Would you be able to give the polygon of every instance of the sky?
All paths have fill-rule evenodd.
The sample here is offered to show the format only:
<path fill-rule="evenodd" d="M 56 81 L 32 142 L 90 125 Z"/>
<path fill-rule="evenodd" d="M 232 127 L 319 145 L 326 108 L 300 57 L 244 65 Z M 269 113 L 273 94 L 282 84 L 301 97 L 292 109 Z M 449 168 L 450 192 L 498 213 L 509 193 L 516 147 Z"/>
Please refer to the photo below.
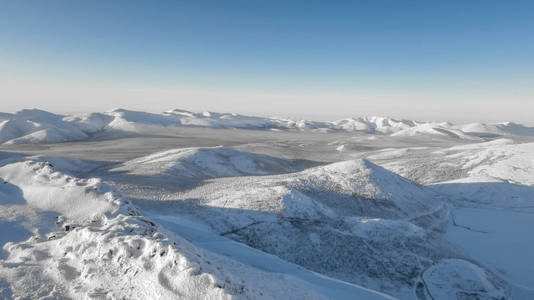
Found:
<path fill-rule="evenodd" d="M 0 0 L 0 111 L 11 112 L 26 108 L 38 108 L 61 113 L 89 111 L 106 111 L 117 107 L 156 112 L 177 108 L 199 111 L 203 110 L 322 119 L 375 115 L 424 120 L 464 122 L 471 121 L 513 121 L 534 124 L 534 1 L 417 1 L 413 0 L 337 1 L 97 1 L 8 1 Z"/>

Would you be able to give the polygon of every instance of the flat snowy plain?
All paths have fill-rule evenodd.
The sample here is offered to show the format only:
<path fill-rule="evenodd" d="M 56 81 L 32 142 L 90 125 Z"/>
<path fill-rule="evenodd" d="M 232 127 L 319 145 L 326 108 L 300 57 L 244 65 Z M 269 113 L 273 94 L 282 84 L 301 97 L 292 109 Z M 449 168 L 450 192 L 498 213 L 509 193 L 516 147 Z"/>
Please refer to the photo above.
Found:
<path fill-rule="evenodd" d="M 175 110 L 159 114 L 118 110 L 108 112 L 65 116 L 29 109 L 15 114 L 0 114 L 0 298 L 41 299 L 228 299 L 534 299 L 534 128 L 514 123 L 456 125 L 372 117 L 318 122 Z"/>

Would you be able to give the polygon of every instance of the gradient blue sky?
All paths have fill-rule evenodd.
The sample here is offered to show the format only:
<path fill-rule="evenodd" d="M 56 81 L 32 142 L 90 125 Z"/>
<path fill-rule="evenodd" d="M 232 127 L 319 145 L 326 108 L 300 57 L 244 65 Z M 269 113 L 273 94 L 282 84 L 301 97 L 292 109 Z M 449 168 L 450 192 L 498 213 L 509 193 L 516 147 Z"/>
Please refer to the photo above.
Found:
<path fill-rule="evenodd" d="M 0 1 L 0 111 L 11 111 L 32 107 L 62 112 L 106 110 L 116 107 L 154 111 L 177 108 L 330 119 L 339 117 L 369 115 L 384 115 L 425 120 L 478 121 L 512 120 L 533 124 L 534 100 L 534 1 L 187 1 Z"/>

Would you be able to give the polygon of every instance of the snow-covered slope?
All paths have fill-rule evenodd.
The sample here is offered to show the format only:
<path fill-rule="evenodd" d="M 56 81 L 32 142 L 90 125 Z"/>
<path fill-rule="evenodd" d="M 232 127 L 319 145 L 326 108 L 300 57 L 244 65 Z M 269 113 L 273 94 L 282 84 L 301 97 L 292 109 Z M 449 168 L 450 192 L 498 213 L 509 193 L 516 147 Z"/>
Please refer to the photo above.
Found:
<path fill-rule="evenodd" d="M 189 191 L 176 194 L 167 201 L 145 201 L 135 202 L 157 215 L 192 214 L 207 223 L 222 236 L 228 237 L 320 273 L 375 289 L 404 298 L 414 298 L 419 275 L 434 261 L 448 257 L 462 257 L 438 236 L 449 220 L 447 207 L 433 191 L 409 181 L 367 161 L 354 160 L 317 167 L 290 174 L 262 176 L 221 178 L 213 180 Z"/>
<path fill-rule="evenodd" d="M 318 288 L 290 274 L 282 276 L 278 274 L 264 271 L 197 247 L 175 233 L 170 237 L 159 231 L 159 227 L 152 221 L 144 216 L 110 186 L 101 183 L 96 179 L 79 179 L 62 173 L 49 163 L 31 160 L 6 164 L 0 168 L 0 225 L 2 253 L 0 257 L 0 298 L 98 298 L 161 299 L 326 299 L 322 295 L 335 293 L 335 287 L 341 285 L 333 281 L 310 274 L 308 280 L 313 277 L 322 282 Z M 354 296 L 369 299 L 387 299 L 387 296 L 355 286 L 347 286 Z"/>
<path fill-rule="evenodd" d="M 457 160 L 457 168 L 464 171 L 460 178 L 436 183 L 432 187 L 437 191 L 448 196 L 452 201 L 460 202 L 464 205 L 470 204 L 475 205 L 488 205 L 494 207 L 512 208 L 516 210 L 531 211 L 534 203 L 534 155 L 534 143 L 516 144 L 506 138 L 490 142 L 471 145 L 453 147 L 437 152 L 452 162 Z"/>
<path fill-rule="evenodd" d="M 258 154 L 239 151 L 226 147 L 219 146 L 211 147 L 178 148 L 155 153 L 124 162 L 111 168 L 108 173 L 104 174 L 105 178 L 116 182 L 122 190 L 130 192 L 138 190 L 144 191 L 143 197 L 156 198 L 168 191 L 177 191 L 196 186 L 206 180 L 213 178 L 252 175 L 278 174 L 298 171 L 318 164 L 314 162 L 303 160 L 284 159 Z M 123 180 L 126 176 L 130 180 Z M 141 196 L 136 193 L 136 197 Z"/>
<path fill-rule="evenodd" d="M 33 109 L 35 110 L 23 110 L 11 116 L 10 118 L 0 122 L 0 143 L 12 144 L 23 143 L 49 143 L 69 141 L 82 140 L 89 138 L 88 134 L 74 123 L 63 121 L 61 116 L 46 112 Z"/>
<path fill-rule="evenodd" d="M 392 118 L 384 117 L 378 117 L 374 116 L 372 117 L 368 117 L 352 118 L 344 119 L 332 122 L 333 128 L 339 129 L 350 132 L 355 131 L 360 131 L 368 133 L 379 133 L 390 134 L 416 126 L 418 122 L 407 120 L 397 120 Z"/>
<path fill-rule="evenodd" d="M 433 150 L 424 148 L 420 149 L 386 149 L 368 156 L 367 158 L 381 164 L 386 168 L 418 182 L 425 184 L 429 184 L 431 188 L 455 202 L 462 205 L 486 205 L 511 208 L 532 211 L 532 205 L 534 198 L 534 143 L 517 143 L 510 139 L 496 139 L 488 142 L 476 143 Z"/>
<path fill-rule="evenodd" d="M 149 175 L 154 175 L 167 174 L 182 178 L 194 178 L 200 180 L 210 178 L 249 175 L 261 175 L 277 173 L 285 173 L 295 171 L 304 165 L 302 161 L 276 158 L 264 155 L 250 153 L 238 151 L 227 147 L 217 146 L 219 147 L 189 148 L 173 149 L 153 154 L 128 161 L 113 169 L 111 171 L 127 172 L 128 174 Z"/>
<path fill-rule="evenodd" d="M 515 123 L 511 122 L 501 122 L 503 123 L 491 124 L 477 123 L 473 123 L 455 126 L 458 129 L 466 133 L 477 136 L 508 135 L 506 134 L 529 136 L 534 136 L 534 127 L 530 127 Z"/>
<path fill-rule="evenodd" d="M 438 154 L 444 154 L 451 158 L 461 157 L 463 163 L 459 167 L 469 170 L 468 177 L 486 177 L 498 180 L 525 185 L 534 185 L 534 155 L 534 143 L 523 143 L 517 144 L 510 140 L 506 139 L 500 139 L 494 141 L 470 145 L 452 147 L 444 150 L 438 151 Z"/>
<path fill-rule="evenodd" d="M 465 133 L 460 130 L 452 128 L 452 124 L 448 123 L 425 123 L 423 124 L 419 124 L 396 132 L 391 135 L 394 136 L 406 136 L 429 135 L 445 136 L 447 137 L 467 139 L 472 139 L 475 138 Z"/>
<path fill-rule="evenodd" d="M 436 299 L 454 299 L 459 295 L 464 296 L 470 294 L 462 290 L 467 282 L 472 282 L 467 277 L 484 279 L 476 284 L 487 298 L 492 296 L 507 299 L 531 299 L 534 294 L 534 282 L 529 275 L 533 272 L 532 264 L 526 263 L 534 259 L 531 249 L 534 245 L 534 241 L 529 234 L 534 225 L 532 214 L 534 210 L 534 143 L 519 143 L 511 139 L 500 138 L 487 142 L 435 149 L 429 148 L 385 149 L 366 157 L 387 168 L 419 182 L 423 183 L 440 194 L 455 207 L 451 211 L 451 223 L 444 237 L 465 253 L 475 265 L 463 263 L 459 265 L 455 263 L 438 264 L 446 268 L 441 271 L 430 270 L 425 276 L 432 274 L 433 279 L 427 280 L 427 286 Z M 499 279 L 479 270 L 480 264 L 491 270 L 501 278 L 509 282 L 510 294 L 503 295 L 504 290 Z"/>

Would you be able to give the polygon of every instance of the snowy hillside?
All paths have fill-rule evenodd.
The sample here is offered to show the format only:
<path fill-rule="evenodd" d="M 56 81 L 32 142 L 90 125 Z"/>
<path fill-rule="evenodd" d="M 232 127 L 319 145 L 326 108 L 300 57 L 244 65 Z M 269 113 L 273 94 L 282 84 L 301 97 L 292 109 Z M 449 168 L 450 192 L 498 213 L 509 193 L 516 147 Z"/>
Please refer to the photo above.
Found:
<path fill-rule="evenodd" d="M 384 149 L 364 156 L 389 169 L 422 183 L 443 196 L 454 207 L 451 211 L 452 223 L 444 236 L 470 257 L 500 275 L 500 279 L 506 279 L 511 286 L 512 299 L 530 299 L 534 294 L 534 282 L 530 276 L 534 271 L 532 264 L 524 263 L 533 259 L 530 249 L 534 246 L 534 240 L 529 237 L 529 233 L 534 227 L 532 216 L 534 205 L 534 182 L 533 178 L 534 146 L 532 142 L 522 143 L 506 138 L 487 142 L 439 148 Z M 466 274 L 473 276 L 487 276 L 475 267 L 453 266 L 455 277 L 461 278 Z M 454 299 L 450 283 L 441 280 L 435 294 Z M 489 277 L 486 282 L 498 282 L 500 280 Z M 494 295 L 502 295 L 502 290 Z"/>
<path fill-rule="evenodd" d="M 6 164 L 0 168 L 0 177 L 4 183 L 0 185 L 0 220 L 3 251 L 0 262 L 0 295 L 4 298 L 97 298 L 102 297 L 140 299 L 154 298 L 221 299 L 235 298 L 240 299 L 324 299 L 323 294 L 335 293 L 337 287 L 368 299 L 385 299 L 388 297 L 356 286 L 344 285 L 316 277 L 320 287 L 316 289 L 289 274 L 284 276 L 269 273 L 197 247 L 178 235 L 166 236 L 154 222 L 142 216 L 140 212 L 110 186 L 100 183 L 98 179 L 79 179 L 65 174 L 55 169 L 50 163 L 31 160 Z"/>
<path fill-rule="evenodd" d="M 508 134 L 530 136 L 534 136 L 534 128 L 511 122 L 501 122 L 503 123 L 492 124 L 488 124 L 474 123 L 456 126 L 456 128 L 466 133 L 477 136 L 507 135 Z"/>
<path fill-rule="evenodd" d="M 510 139 L 497 139 L 489 142 L 462 145 L 430 151 L 426 148 L 410 150 L 386 150 L 372 154 L 367 158 L 379 163 L 388 169 L 421 183 L 430 184 L 433 189 L 445 195 L 451 199 L 455 199 L 465 204 L 488 204 L 506 207 L 524 208 L 529 211 L 534 195 L 534 143 L 517 143 Z"/>
<path fill-rule="evenodd" d="M 450 123 L 437 123 L 439 124 L 431 123 L 426 123 L 424 124 L 419 124 L 396 132 L 391 135 L 394 136 L 406 136 L 429 135 L 434 135 L 450 137 L 455 138 L 470 139 L 474 139 L 474 137 L 469 135 L 469 134 L 457 129 L 454 129 Z"/>
<path fill-rule="evenodd" d="M 167 222 L 177 214 L 191 214 L 209 225 L 222 236 L 233 239 L 320 273 L 404 298 L 415 297 L 415 288 L 420 282 L 419 276 L 431 263 L 447 257 L 463 258 L 458 252 L 439 236 L 449 220 L 448 209 L 435 192 L 405 179 L 367 161 L 354 160 L 317 167 L 291 174 L 263 176 L 223 178 L 211 181 L 189 191 L 175 194 L 169 200 L 133 202 L 150 211 L 156 220 L 160 219 L 172 229 L 176 226 Z"/>
<path fill-rule="evenodd" d="M 169 174 L 183 179 L 192 178 L 200 180 L 210 178 L 249 175 L 262 175 L 276 173 L 282 173 L 293 172 L 303 167 L 304 162 L 292 160 L 275 158 L 269 156 L 238 151 L 230 148 L 220 146 L 211 148 L 190 148 L 174 149 L 160 152 L 125 162 L 120 166 L 110 170 L 112 171 L 125 172 L 129 174 L 148 175 Z"/>
<path fill-rule="evenodd" d="M 457 139 L 475 139 L 509 135 L 534 136 L 534 128 L 508 122 L 495 124 L 487 124 L 475 123 L 463 125 L 456 125 L 446 122 L 442 123 L 422 122 L 407 120 L 398 120 L 386 117 L 371 117 L 349 118 L 331 122 L 259 117 L 241 115 L 233 113 L 221 113 L 207 112 L 197 113 L 176 109 L 159 114 L 118 109 L 102 113 L 98 113 L 67 115 L 59 115 L 35 109 L 20 111 L 14 114 L 3 113 L 0 117 L 0 143 L 11 144 L 44 143 L 53 143 L 71 141 L 86 140 L 101 132 L 134 133 L 150 130 L 180 127 L 207 128 L 221 128 L 259 130 L 289 130 L 319 132 L 356 132 L 370 134 L 401 136 L 408 136 L 431 135 Z"/>

